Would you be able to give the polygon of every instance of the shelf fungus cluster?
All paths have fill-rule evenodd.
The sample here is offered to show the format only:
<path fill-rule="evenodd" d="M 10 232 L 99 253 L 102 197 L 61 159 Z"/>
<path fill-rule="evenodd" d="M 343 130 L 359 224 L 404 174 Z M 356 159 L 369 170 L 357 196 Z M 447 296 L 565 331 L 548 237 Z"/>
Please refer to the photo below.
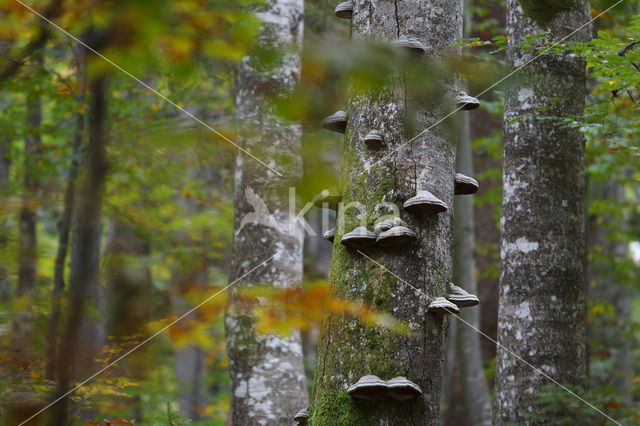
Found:
<path fill-rule="evenodd" d="M 298 425 L 307 425 L 308 422 L 310 418 L 307 408 L 303 408 L 294 416 L 293 421 Z"/>
<path fill-rule="evenodd" d="M 459 313 L 459 308 L 455 304 L 443 297 L 436 297 L 430 304 L 428 307 L 428 311 L 437 315 L 441 315 L 453 313 Z"/>
<path fill-rule="evenodd" d="M 480 302 L 477 296 L 469 293 L 465 290 L 458 286 L 452 284 L 450 288 L 450 294 L 446 299 L 453 303 L 459 308 L 470 307 L 478 305 Z"/>
<path fill-rule="evenodd" d="M 400 37 L 400 38 L 391 42 L 392 47 L 397 48 L 402 48 L 406 49 L 410 52 L 419 55 L 426 53 L 426 49 L 424 45 L 418 40 L 414 38 L 406 37 Z"/>
<path fill-rule="evenodd" d="M 333 114 L 325 118 L 322 122 L 322 127 L 329 130 L 342 134 L 344 134 L 346 130 L 347 122 L 347 114 L 343 111 L 338 111 Z"/>
<path fill-rule="evenodd" d="M 481 105 L 477 98 L 471 96 L 464 92 L 460 92 L 456 99 L 458 108 L 467 111 L 476 109 Z"/>
<path fill-rule="evenodd" d="M 373 150 L 380 149 L 384 147 L 384 139 L 381 131 L 375 129 L 370 131 L 364 138 L 364 142 L 368 149 Z"/>
<path fill-rule="evenodd" d="M 340 3 L 337 7 L 336 7 L 334 12 L 336 17 L 344 19 L 352 19 L 353 9 L 353 5 L 351 0 Z"/>
<path fill-rule="evenodd" d="M 395 247 L 415 242 L 417 239 L 417 235 L 413 230 L 409 228 L 406 222 L 399 218 L 395 218 L 391 220 L 385 220 L 377 224 L 374 230 L 377 236 L 376 242 L 379 247 Z"/>
<path fill-rule="evenodd" d="M 418 385 L 404 377 L 400 376 L 384 381 L 377 376 L 373 375 L 366 375 L 357 380 L 359 381 L 348 388 L 347 393 L 354 398 L 368 400 L 383 398 L 392 398 L 399 401 L 407 401 L 418 397 L 423 393 Z"/>
<path fill-rule="evenodd" d="M 403 206 L 405 210 L 413 213 L 424 214 L 435 214 L 447 211 L 447 207 L 445 203 L 436 197 L 430 192 L 426 190 L 419 190 L 416 195 L 405 202 Z"/>
<path fill-rule="evenodd" d="M 358 249 L 363 249 L 374 245 L 387 248 L 399 246 L 412 243 L 417 240 L 417 234 L 413 230 L 409 228 L 406 222 L 399 218 L 382 220 L 376 224 L 374 228 L 374 232 L 369 231 L 366 227 L 361 226 L 356 228 L 342 237 L 341 243 L 349 248 Z"/>
<path fill-rule="evenodd" d="M 474 194 L 478 191 L 479 187 L 477 180 L 463 174 L 457 173 L 454 180 L 454 195 L 470 195 Z"/>
<path fill-rule="evenodd" d="M 341 239 L 341 243 L 347 247 L 355 249 L 363 249 L 371 246 L 376 243 L 377 235 L 373 232 L 369 231 L 366 227 L 361 226 L 356 228 L 350 232 L 346 233 Z"/>
<path fill-rule="evenodd" d="M 335 236 L 336 231 L 335 228 L 333 228 L 328 230 L 323 233 L 323 238 L 330 243 L 332 243 L 333 244 Z"/>

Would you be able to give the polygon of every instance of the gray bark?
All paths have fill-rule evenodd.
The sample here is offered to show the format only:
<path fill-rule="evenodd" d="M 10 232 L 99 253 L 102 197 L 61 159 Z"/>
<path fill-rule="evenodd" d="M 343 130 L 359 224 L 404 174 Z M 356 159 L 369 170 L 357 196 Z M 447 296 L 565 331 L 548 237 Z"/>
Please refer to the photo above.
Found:
<path fill-rule="evenodd" d="M 297 223 L 290 227 L 288 188 L 296 185 L 302 176 L 301 131 L 299 126 L 286 123 L 272 115 L 271 98 L 290 93 L 299 79 L 300 69 L 299 47 L 302 40 L 303 0 L 271 0 L 254 10 L 263 23 L 258 35 L 258 49 L 266 49 L 282 53 L 282 61 L 270 70 L 264 69 L 258 56 L 245 57 L 238 69 L 236 85 L 236 106 L 240 129 L 239 141 L 245 149 L 268 164 L 272 164 L 283 176 L 278 175 L 239 151 L 236 163 L 234 233 L 230 282 L 235 281 L 270 256 L 279 253 L 276 257 L 241 280 L 233 289 L 246 288 L 255 285 L 266 285 L 278 288 L 286 288 L 301 285 L 303 261 L 303 230 Z M 290 336 L 262 335 L 256 334 L 250 308 L 238 301 L 236 292 L 232 291 L 225 322 L 227 349 L 230 363 L 231 385 L 231 419 L 237 425 L 272 424 L 288 424 L 296 413 L 308 404 L 300 334 L 294 330 Z M 246 224 L 241 230 L 241 221 L 245 215 L 254 211 L 245 195 L 249 187 L 262 199 L 273 217 L 286 233 L 255 223 Z"/>
<path fill-rule="evenodd" d="M 491 399 L 484 373 L 483 359 L 481 349 L 480 334 L 461 321 L 457 321 L 456 352 L 463 383 L 464 398 L 468 420 L 472 425 L 490 425 L 492 416 Z M 454 283 L 472 294 L 477 294 L 475 251 L 475 231 L 473 209 L 473 198 L 469 196 L 458 196 L 455 201 Z M 474 174 L 470 132 L 468 118 L 465 114 L 463 121 L 463 132 L 458 144 L 457 159 L 457 171 L 471 177 Z M 480 329 L 480 306 L 461 309 L 460 317 L 477 328 Z"/>
<path fill-rule="evenodd" d="M 31 298 L 35 287 L 37 267 L 37 240 L 36 225 L 38 206 L 38 191 L 40 186 L 39 165 L 42 155 L 41 137 L 42 103 L 40 94 L 35 91 L 28 91 L 26 98 L 27 128 L 24 147 L 24 171 L 23 190 L 19 222 L 18 277 L 16 293 L 17 298 Z M 33 319 L 32 304 L 28 303 L 29 307 L 22 311 L 14 313 L 12 320 L 12 347 L 16 357 L 28 363 L 31 331 Z M 36 74 L 41 72 L 42 62 L 42 57 L 38 54 L 34 59 L 32 65 L 32 73 Z"/>
<path fill-rule="evenodd" d="M 584 219 L 584 138 L 579 129 L 563 127 L 558 121 L 568 114 L 583 114 L 585 101 L 585 62 L 575 56 L 547 53 L 517 73 L 518 82 L 508 89 L 505 97 L 504 148 L 500 297 L 498 342 L 561 383 L 584 386 L 586 377 L 584 270 L 585 237 Z M 543 47 L 566 36 L 590 19 L 589 1 L 578 1 L 568 9 L 555 15 L 525 14 L 518 0 L 508 0 L 507 34 L 510 38 L 507 54 L 508 68 L 513 69 L 524 64 L 537 53 L 519 48 L 527 35 L 544 32 L 537 22 L 549 29 L 549 35 L 536 46 Z M 494 422 L 498 424 L 523 422 L 526 414 L 535 412 L 537 392 L 550 381 L 513 357 L 503 347 L 498 347 L 496 362 L 496 384 Z M 586 26 L 570 39 L 584 41 L 590 38 L 590 27 Z"/>
<path fill-rule="evenodd" d="M 178 384 L 178 400 L 180 409 L 184 414 L 188 418 L 196 421 L 201 419 L 199 408 L 205 408 L 207 405 L 207 396 L 205 379 L 206 377 L 206 354 L 204 350 L 195 345 L 189 345 L 189 346 L 175 350 L 174 355 L 174 368 L 175 374 Z"/>
<path fill-rule="evenodd" d="M 342 178 L 339 187 L 344 203 L 360 202 L 362 209 L 339 209 L 330 279 L 334 285 L 336 295 L 372 304 L 408 324 L 412 333 L 404 336 L 388 330 L 369 328 L 352 317 L 332 315 L 323 326 L 315 378 L 313 424 L 361 425 L 366 424 L 439 424 L 444 349 L 448 318 L 427 313 L 428 302 L 437 296 L 445 296 L 451 280 L 455 159 L 455 136 L 448 121 L 437 125 L 388 158 L 374 165 L 379 160 L 451 111 L 459 82 L 456 74 L 436 75 L 424 57 L 414 62 L 420 69 L 419 79 L 432 78 L 437 87 L 427 103 L 424 94 L 412 89 L 414 75 L 397 72 L 389 86 L 373 93 L 352 93 L 348 111 L 348 123 L 344 146 Z M 450 46 L 462 36 L 463 0 L 399 1 L 354 0 L 352 35 L 357 41 L 392 41 L 401 36 L 418 38 L 427 49 L 426 58 L 458 58 L 459 50 Z M 342 236 L 364 222 L 371 228 L 378 215 L 390 213 L 374 211 L 375 204 L 383 201 L 399 205 L 401 216 L 418 235 L 416 243 L 391 249 L 366 248 L 367 255 L 419 289 L 421 293 L 409 287 L 356 252 L 340 244 Z M 380 400 L 369 402 L 352 399 L 346 392 L 348 386 L 366 374 L 374 374 L 385 380 L 402 375 L 419 385 L 423 392 L 421 397 L 411 401 Z M 449 207 L 448 212 L 430 216 L 414 215 L 402 210 L 401 205 L 419 190 L 429 190 Z M 362 140 L 371 128 L 381 130 L 388 145 L 380 152 L 369 152 Z"/>

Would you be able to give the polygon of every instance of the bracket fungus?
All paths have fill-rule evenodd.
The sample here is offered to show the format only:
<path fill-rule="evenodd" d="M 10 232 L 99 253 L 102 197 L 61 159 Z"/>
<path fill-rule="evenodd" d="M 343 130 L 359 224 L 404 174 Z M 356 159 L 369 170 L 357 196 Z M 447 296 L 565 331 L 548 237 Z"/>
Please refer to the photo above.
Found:
<path fill-rule="evenodd" d="M 431 192 L 424 190 L 418 190 L 417 195 L 405 202 L 403 206 L 405 210 L 415 213 L 428 214 L 435 214 L 447 211 L 447 207 L 445 203 L 436 197 Z"/>
<path fill-rule="evenodd" d="M 451 285 L 450 290 L 450 294 L 446 299 L 453 303 L 460 308 L 475 306 L 479 304 L 479 299 L 474 295 L 469 293 L 465 290 L 458 286 Z"/>
<path fill-rule="evenodd" d="M 369 131 L 369 133 L 365 136 L 364 141 L 368 149 L 373 150 L 382 148 L 384 145 L 384 140 L 382 134 L 379 130 L 373 130 Z"/>
<path fill-rule="evenodd" d="M 347 391 L 348 394 L 355 398 L 368 400 L 383 396 L 387 393 L 388 386 L 387 383 L 382 380 L 377 376 L 373 375 L 366 375 L 361 377 L 356 384 L 350 386 Z"/>
<path fill-rule="evenodd" d="M 449 301 L 443 297 L 437 297 L 429 304 L 428 311 L 438 315 L 442 315 L 452 313 L 459 313 L 459 308 L 453 303 Z"/>
<path fill-rule="evenodd" d="M 471 96 L 464 92 L 460 92 L 456 99 L 457 103 L 457 107 L 463 109 L 461 110 L 467 111 L 477 109 L 480 105 L 480 101 L 476 98 Z"/>
<path fill-rule="evenodd" d="M 293 421 L 298 423 L 296 424 L 300 425 L 304 425 L 308 424 L 309 416 L 307 408 L 303 408 L 294 416 Z"/>
<path fill-rule="evenodd" d="M 378 246 L 383 247 L 396 247 L 402 245 L 411 243 L 417 240 L 417 234 L 412 230 L 406 226 L 398 226 L 394 225 L 393 227 L 386 231 L 380 233 L 377 238 L 376 242 Z"/>
<path fill-rule="evenodd" d="M 339 204 L 342 200 L 342 195 L 337 192 L 333 190 L 325 190 L 313 197 L 312 202 L 313 205 L 320 208 L 324 208 L 326 204 L 327 207 L 333 210 L 337 210 Z"/>
<path fill-rule="evenodd" d="M 347 124 L 347 117 L 345 111 L 337 111 L 337 112 L 325 118 L 322 122 L 322 127 L 328 130 L 343 134 L 345 133 Z"/>
<path fill-rule="evenodd" d="M 349 0 L 339 4 L 335 9 L 334 13 L 336 17 L 344 19 L 351 19 L 352 17 L 353 9 L 353 5 L 351 0 Z"/>
<path fill-rule="evenodd" d="M 478 191 L 479 187 L 479 183 L 475 179 L 460 173 L 456 173 L 454 181 L 454 195 L 470 195 L 474 194 Z"/>
<path fill-rule="evenodd" d="M 400 401 L 405 401 L 413 399 L 422 395 L 422 391 L 418 385 L 402 376 L 400 376 L 389 380 L 386 382 L 388 390 L 388 394 L 393 398 Z"/>
<path fill-rule="evenodd" d="M 365 227 L 358 227 L 353 230 L 342 237 L 341 243 L 347 247 L 355 249 L 363 249 L 372 245 L 376 243 L 376 234 L 370 231 Z"/>
<path fill-rule="evenodd" d="M 400 37 L 400 38 L 391 42 L 391 45 L 394 47 L 404 48 L 409 50 L 411 52 L 418 54 L 422 54 L 426 53 L 426 49 L 424 45 L 420 41 L 415 38 L 405 37 Z"/>
<path fill-rule="evenodd" d="M 323 238 L 327 241 L 333 244 L 335 236 L 336 231 L 335 228 L 327 230 L 323 234 Z"/>
<path fill-rule="evenodd" d="M 377 235 L 381 234 L 381 233 L 390 229 L 394 226 L 393 221 L 392 219 L 385 219 L 375 224 L 374 229 L 374 233 Z"/>

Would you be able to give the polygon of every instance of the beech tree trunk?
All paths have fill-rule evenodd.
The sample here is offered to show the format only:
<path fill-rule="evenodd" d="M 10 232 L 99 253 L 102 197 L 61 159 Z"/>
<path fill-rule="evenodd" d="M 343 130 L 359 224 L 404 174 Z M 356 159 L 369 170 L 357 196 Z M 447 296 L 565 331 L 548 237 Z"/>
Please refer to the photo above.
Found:
<path fill-rule="evenodd" d="M 586 378 L 585 311 L 584 283 L 585 275 L 584 154 L 584 137 L 579 129 L 565 127 L 559 122 L 568 115 L 580 115 L 584 112 L 586 79 L 584 61 L 577 57 L 563 54 L 546 53 L 516 73 L 517 82 L 507 90 L 505 100 L 501 265 L 498 342 L 561 383 L 584 387 Z M 507 60 L 510 70 L 522 66 L 538 53 L 518 47 L 528 36 L 548 30 L 547 38 L 535 43 L 540 49 L 559 40 L 589 21 L 590 15 L 589 1 L 581 0 L 555 15 L 544 12 L 525 12 L 532 1 L 508 0 L 507 35 L 509 39 Z M 538 391 L 549 383 L 547 379 L 509 354 L 505 349 L 498 347 L 496 361 L 496 383 L 494 423 L 523 423 L 526 414 L 535 412 Z M 572 40 L 587 41 L 590 37 L 590 25 L 571 36 Z"/>
<path fill-rule="evenodd" d="M 36 220 L 39 203 L 38 192 L 40 185 L 40 179 L 38 169 L 42 154 L 41 138 L 42 106 L 41 97 L 37 90 L 27 92 L 26 99 L 27 127 L 24 148 L 24 172 L 23 191 L 19 222 L 18 278 L 16 296 L 18 298 L 32 298 L 35 287 L 37 264 L 37 243 Z M 15 356 L 21 364 L 29 362 L 29 350 L 33 313 L 31 309 L 32 300 L 28 300 L 23 306 L 29 306 L 22 310 L 13 314 L 12 341 L 12 348 Z M 42 57 L 38 54 L 31 65 L 33 74 L 40 74 L 42 65 Z"/>
<path fill-rule="evenodd" d="M 457 321 L 456 344 L 456 359 L 460 368 L 465 407 L 469 423 L 473 425 L 491 425 L 492 413 L 490 394 L 484 373 L 483 360 L 480 341 L 481 335 L 461 321 Z M 456 197 L 455 203 L 454 284 L 459 285 L 472 294 L 477 294 L 475 251 L 475 231 L 473 209 L 473 197 L 466 195 Z M 473 177 L 474 171 L 468 117 L 464 116 L 463 125 L 463 132 L 458 144 L 457 161 L 458 172 Z M 477 328 L 480 329 L 480 315 L 481 306 L 461 309 L 460 317 Z"/>
<path fill-rule="evenodd" d="M 241 280 L 233 290 L 262 285 L 284 288 L 301 285 L 302 279 L 304 230 L 296 223 L 290 229 L 289 189 L 298 183 L 302 175 L 301 130 L 299 126 L 286 123 L 271 114 L 271 98 L 289 94 L 298 82 L 300 71 L 299 49 L 302 38 L 303 0 L 270 0 L 254 10 L 262 22 L 256 49 L 281 52 L 281 63 L 271 70 L 260 62 L 260 55 L 245 57 L 238 69 L 236 85 L 236 106 L 240 132 L 238 140 L 244 148 L 265 163 L 273 165 L 283 176 L 278 175 L 242 152 L 237 154 L 235 184 L 235 213 L 230 282 L 234 281 L 271 256 L 278 255 Z M 290 336 L 257 335 L 249 307 L 238 300 L 236 292 L 232 291 L 225 322 L 227 349 L 230 363 L 231 385 L 231 417 L 234 425 L 289 424 L 296 412 L 308 406 L 308 399 L 300 334 L 294 330 Z M 258 210 L 255 204 L 251 205 L 251 191 L 260 197 L 283 232 L 257 223 L 247 223 L 243 228 L 241 222 L 245 215 Z"/>
<path fill-rule="evenodd" d="M 58 397 L 66 392 L 72 380 L 82 380 L 95 372 L 96 366 L 94 358 L 101 350 L 106 337 L 102 318 L 104 309 L 100 276 L 100 252 L 102 212 L 102 203 L 108 166 L 106 154 L 107 137 L 106 122 L 107 106 L 106 102 L 107 80 L 106 76 L 97 76 L 92 79 L 89 85 L 91 99 L 89 121 L 89 142 L 87 151 L 86 170 L 79 189 L 74 217 L 75 229 L 71 254 L 71 267 L 69 284 L 70 306 L 64 339 L 59 352 L 59 364 Z M 70 397 L 66 397 L 51 408 L 53 412 L 51 425 L 65 424 Z"/>
<path fill-rule="evenodd" d="M 453 109 L 459 84 L 456 74 L 436 75 L 423 57 L 415 63 L 425 68 L 418 78 L 434 78 L 438 94 L 425 103 L 424 94 L 411 91 L 411 75 L 395 75 L 391 85 L 374 93 L 352 94 L 348 110 L 348 123 L 344 146 L 342 178 L 339 187 L 345 205 L 357 201 L 363 208 L 339 209 L 330 275 L 337 296 L 369 303 L 409 324 L 411 334 L 403 335 L 384 329 L 370 328 L 352 317 L 332 315 L 323 325 L 315 377 L 313 423 L 322 425 L 411 424 L 439 424 L 444 351 L 448 318 L 426 312 L 432 298 L 446 295 L 451 281 L 455 160 L 455 136 L 448 121 L 437 125 L 386 159 L 390 152 L 445 116 Z M 417 38 L 427 49 L 426 58 L 458 59 L 459 49 L 451 47 L 463 34 L 463 0 L 397 1 L 358 0 L 353 4 L 352 36 L 355 40 L 391 42 L 402 36 Z M 368 248 L 365 253 L 421 291 L 414 290 L 358 253 L 340 243 L 342 236 L 365 222 L 371 231 L 378 216 L 389 212 L 375 212 L 375 204 L 385 201 L 398 205 L 401 216 L 418 235 L 416 243 L 389 249 Z M 403 375 L 421 387 L 422 394 L 418 399 L 402 402 L 384 399 L 367 402 L 353 399 L 347 392 L 347 387 L 369 373 L 386 380 Z M 402 209 L 403 202 L 416 195 L 416 190 L 429 190 L 449 207 L 447 212 L 429 216 L 410 214 Z M 386 142 L 385 148 L 377 152 L 369 151 L 362 140 L 371 128 L 381 130 Z"/>

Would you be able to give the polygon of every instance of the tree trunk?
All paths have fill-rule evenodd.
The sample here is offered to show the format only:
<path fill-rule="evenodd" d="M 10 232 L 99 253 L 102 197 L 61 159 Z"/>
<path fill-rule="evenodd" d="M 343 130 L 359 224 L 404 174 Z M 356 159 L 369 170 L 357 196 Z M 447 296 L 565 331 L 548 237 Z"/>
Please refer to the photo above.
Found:
<path fill-rule="evenodd" d="M 429 103 L 415 99 L 425 95 L 412 90 L 408 82 L 413 76 L 395 75 L 390 87 L 370 93 L 352 95 L 349 107 L 342 176 L 339 188 L 345 206 L 356 201 L 362 208 L 340 208 L 330 275 L 337 296 L 372 304 L 408 324 L 412 334 L 403 335 L 384 329 L 371 329 L 352 317 L 332 315 L 323 326 L 315 378 L 313 424 L 363 425 L 368 424 L 439 424 L 444 350 L 448 319 L 426 312 L 432 298 L 446 295 L 451 281 L 455 160 L 455 135 L 451 130 L 451 123 L 438 124 L 385 160 L 384 157 L 450 112 L 459 86 L 458 76 L 451 72 L 444 76 L 436 75 L 422 60 L 415 65 L 425 67 L 420 71 L 436 82 L 437 88 Z M 462 36 L 463 0 L 446 0 L 387 2 L 367 0 L 354 2 L 351 36 L 358 41 L 393 41 L 402 36 L 417 38 L 427 49 L 426 57 L 457 59 L 460 50 L 450 47 Z M 419 290 L 414 290 L 358 253 L 340 243 L 342 236 L 365 222 L 370 230 L 377 216 L 388 212 L 376 212 L 376 203 L 390 202 L 400 208 L 402 219 L 419 235 L 415 243 L 390 249 L 366 249 L 368 255 Z M 369 373 L 386 380 L 404 375 L 422 389 L 422 395 L 416 399 L 403 402 L 388 400 L 368 402 L 354 399 L 347 394 L 347 387 Z M 428 190 L 448 206 L 447 212 L 429 216 L 411 214 L 401 209 L 404 202 L 415 195 L 417 190 Z M 362 139 L 372 129 L 382 130 L 387 147 L 379 152 L 368 151 Z"/>
<path fill-rule="evenodd" d="M 579 129 L 564 127 L 560 121 L 568 115 L 584 113 L 586 80 L 584 60 L 570 55 L 546 53 L 517 73 L 518 82 L 507 90 L 505 100 L 501 267 L 498 342 L 561 383 L 585 386 L 586 374 L 584 272 L 585 251 L 584 188 L 584 137 Z M 527 36 L 549 30 L 547 39 L 535 42 L 539 48 L 549 46 L 551 42 L 559 40 L 589 21 L 590 13 L 588 1 L 582 0 L 555 15 L 546 12 L 523 12 L 529 9 L 530 1 L 508 0 L 507 35 L 509 39 L 507 61 L 510 70 L 526 64 L 537 53 L 520 47 Z M 496 359 L 495 423 L 522 423 L 526 414 L 535 412 L 537 392 L 550 381 L 499 347 Z M 587 26 L 570 38 L 581 41 L 589 40 L 591 27 Z"/>
<path fill-rule="evenodd" d="M 112 222 L 109 242 L 105 250 L 103 263 L 105 271 L 107 302 L 107 327 L 110 335 L 119 340 L 125 340 L 145 332 L 147 323 L 150 317 L 151 273 L 147 261 L 150 254 L 150 245 L 134 226 L 116 218 Z"/>
<path fill-rule="evenodd" d="M 616 324 L 607 324 L 603 327 L 588 327 L 587 332 L 591 334 L 590 340 L 597 341 L 600 348 L 612 351 L 614 360 L 613 368 L 614 386 L 625 404 L 633 404 L 633 365 L 631 357 L 631 339 L 625 327 L 632 323 L 631 310 L 632 291 L 629 286 L 631 282 L 620 277 L 619 265 L 628 258 L 628 243 L 624 235 L 629 231 L 629 218 L 625 217 L 624 209 L 615 208 L 612 214 L 603 215 L 590 222 L 588 248 L 594 250 L 590 255 L 589 282 L 593 282 L 595 286 L 589 286 L 588 293 L 589 299 L 595 302 L 609 301 L 615 309 Z M 617 206 L 625 204 L 624 186 L 619 182 L 612 179 L 600 185 L 589 182 L 588 193 L 596 200 L 604 200 Z M 595 382 L 594 386 L 604 384 Z M 623 235 L 620 239 L 614 237 Z"/>
<path fill-rule="evenodd" d="M 236 93 L 237 118 L 241 127 L 239 141 L 245 149 L 268 164 L 272 164 L 283 176 L 279 176 L 239 151 L 236 163 L 234 234 L 230 282 L 235 281 L 268 257 L 277 254 L 269 263 L 257 269 L 239 282 L 235 288 L 246 288 L 255 285 L 266 285 L 278 288 L 288 288 L 301 285 L 302 279 L 304 231 L 294 220 L 289 211 L 289 187 L 294 187 L 302 177 L 301 130 L 299 126 L 286 123 L 270 114 L 271 105 L 270 98 L 289 94 L 297 83 L 300 72 L 299 48 L 302 41 L 303 0 L 269 0 L 255 11 L 262 20 L 257 49 L 276 50 L 283 54 L 282 63 L 270 70 L 264 70 L 259 57 L 244 58 L 238 70 Z M 308 405 L 308 399 L 300 334 L 296 331 L 286 336 L 256 334 L 249 306 L 241 304 L 233 291 L 225 320 L 231 379 L 231 416 L 234 425 L 271 424 L 290 424 L 295 413 Z M 254 222 L 241 227 L 241 220 L 253 210 L 250 193 L 255 193 L 265 204 L 283 232 Z"/>
<path fill-rule="evenodd" d="M 102 322 L 103 303 L 102 298 L 102 287 L 100 283 L 100 252 L 102 209 L 102 202 L 108 168 L 106 153 L 107 138 L 106 121 L 107 108 L 106 101 L 107 80 L 106 76 L 97 76 L 91 80 L 89 87 L 91 95 L 89 126 L 89 140 L 86 164 L 86 174 L 83 178 L 77 198 L 77 207 L 74 213 L 74 231 L 71 258 L 71 268 L 69 284 L 70 302 L 68 321 L 58 363 L 60 367 L 58 386 L 58 397 L 68 390 L 71 380 L 84 379 L 96 370 L 94 358 L 100 351 L 105 339 L 105 334 Z M 66 397 L 52 408 L 55 412 L 52 418 L 53 424 L 65 424 L 69 398 Z"/>
<path fill-rule="evenodd" d="M 55 379 L 56 369 L 58 327 L 61 305 L 61 299 L 65 284 L 64 272 L 67 255 L 69 238 L 73 213 L 76 181 L 80 164 L 80 157 L 82 148 L 85 123 L 85 114 L 80 108 L 76 114 L 75 130 L 73 140 L 72 153 L 62 215 L 58 223 L 59 237 L 54 269 L 54 285 L 52 293 L 51 311 L 49 319 L 47 338 L 46 377 L 50 380 Z M 84 71 L 82 67 L 84 60 L 81 56 L 82 47 L 79 47 L 76 56 L 76 78 L 79 90 L 76 97 L 79 106 L 85 102 L 85 96 Z"/>
<path fill-rule="evenodd" d="M 184 414 L 188 418 L 196 421 L 201 419 L 201 410 L 207 407 L 206 372 L 206 354 L 204 350 L 196 345 L 190 345 L 183 348 L 176 349 L 174 352 L 174 368 L 176 379 L 178 383 L 178 400 L 180 409 Z"/>
<path fill-rule="evenodd" d="M 490 395 L 485 377 L 480 341 L 481 337 L 477 332 L 461 321 L 457 321 L 457 336 L 456 353 L 463 383 L 464 399 L 469 423 L 475 425 L 487 425 L 491 424 L 492 413 Z M 455 201 L 454 283 L 472 294 L 477 294 L 473 205 L 473 198 L 469 196 L 458 196 Z M 474 172 L 468 117 L 463 118 L 463 133 L 458 143 L 457 162 L 458 172 L 472 177 Z M 460 315 L 464 320 L 480 329 L 480 306 L 462 309 Z"/>
<path fill-rule="evenodd" d="M 0 213 L 0 253 L 2 258 L 0 261 L 0 303 L 6 303 L 9 301 L 10 289 L 10 283 L 6 266 L 6 253 L 8 241 L 8 236 L 9 230 L 7 220 L 7 212 L 3 209 Z M 9 204 L 9 197 L 11 156 L 11 138 L 6 132 L 0 135 L 0 199 L 5 206 Z"/>
<path fill-rule="evenodd" d="M 27 126 L 24 149 L 24 185 L 19 223 L 18 280 L 16 298 L 26 299 L 22 305 L 28 307 L 13 314 L 12 341 L 12 348 L 20 364 L 24 367 L 29 363 L 29 350 L 33 313 L 31 309 L 33 292 L 35 288 L 37 263 L 37 235 L 36 228 L 37 212 L 39 204 L 38 191 L 40 184 L 39 170 L 42 153 L 41 133 L 42 109 L 41 97 L 37 90 L 30 90 L 26 96 Z M 32 69 L 33 75 L 41 72 L 42 58 L 39 54 L 33 60 Z"/>

